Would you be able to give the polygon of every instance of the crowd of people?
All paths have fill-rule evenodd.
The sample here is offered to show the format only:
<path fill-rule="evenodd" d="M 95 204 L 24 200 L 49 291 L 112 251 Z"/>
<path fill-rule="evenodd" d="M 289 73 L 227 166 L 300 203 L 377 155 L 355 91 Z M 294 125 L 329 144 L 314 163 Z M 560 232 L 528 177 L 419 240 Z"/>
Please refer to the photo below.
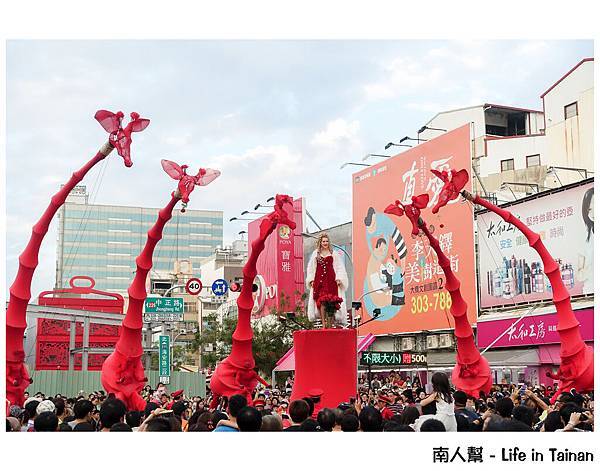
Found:
<path fill-rule="evenodd" d="M 302 399 L 290 400 L 293 378 L 289 377 L 281 387 L 257 389 L 251 405 L 242 394 L 221 399 L 215 409 L 208 407 L 212 400 L 210 393 L 204 398 L 198 396 L 188 397 L 182 389 L 168 393 L 166 386 L 160 382 L 154 390 L 147 386 L 142 393 L 147 402 L 144 411 L 128 411 L 124 403 L 112 395 L 97 391 L 85 396 L 82 390 L 77 397 L 68 398 L 58 394 L 47 398 L 41 391 L 30 397 L 27 393 L 24 407 L 10 406 L 7 414 L 6 431 L 141 431 L 217 432 L 260 431 L 404 431 L 408 432 L 443 431 L 503 431 L 584 432 L 594 430 L 594 408 L 593 393 L 581 394 L 574 390 L 560 394 L 553 404 L 550 400 L 556 389 L 542 386 L 501 384 L 493 386 L 489 394 L 475 398 L 459 390 L 453 390 L 445 373 L 434 373 L 427 388 L 422 388 L 417 377 L 412 381 L 392 372 L 383 377 L 375 376 L 366 382 L 360 381 L 356 397 L 333 408 L 320 408 L 320 391 Z"/>

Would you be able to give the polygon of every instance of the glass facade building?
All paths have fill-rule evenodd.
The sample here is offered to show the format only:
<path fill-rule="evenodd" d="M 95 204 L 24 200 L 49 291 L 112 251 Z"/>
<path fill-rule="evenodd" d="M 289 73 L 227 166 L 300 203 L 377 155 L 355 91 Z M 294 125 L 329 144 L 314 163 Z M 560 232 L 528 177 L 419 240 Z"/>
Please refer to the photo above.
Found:
<path fill-rule="evenodd" d="M 126 296 L 136 268 L 135 260 L 146 242 L 147 232 L 157 219 L 160 208 L 150 208 L 87 204 L 87 193 L 78 186 L 79 196 L 72 194 L 59 212 L 56 277 L 55 288 L 68 287 L 70 277 L 85 275 L 96 279 L 96 289 L 117 292 Z M 223 245 L 223 211 L 188 210 L 183 214 L 177 208 L 164 229 L 162 239 L 155 248 L 150 278 L 155 272 L 168 273 L 174 272 L 174 261 L 186 259 L 191 261 L 194 273 L 202 260 L 212 255 L 217 247 Z"/>

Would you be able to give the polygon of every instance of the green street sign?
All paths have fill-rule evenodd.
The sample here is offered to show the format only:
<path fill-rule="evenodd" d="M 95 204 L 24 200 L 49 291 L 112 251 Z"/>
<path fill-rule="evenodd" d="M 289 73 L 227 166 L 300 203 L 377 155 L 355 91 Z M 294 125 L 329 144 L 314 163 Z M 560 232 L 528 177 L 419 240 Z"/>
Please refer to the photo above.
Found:
<path fill-rule="evenodd" d="M 159 335 L 159 375 L 161 378 L 170 376 L 171 363 L 170 356 L 170 337 L 167 335 Z"/>
<path fill-rule="evenodd" d="M 146 298 L 144 305 L 144 322 L 174 322 L 183 320 L 184 306 L 184 298 L 175 298 L 155 297 L 153 298 Z"/>

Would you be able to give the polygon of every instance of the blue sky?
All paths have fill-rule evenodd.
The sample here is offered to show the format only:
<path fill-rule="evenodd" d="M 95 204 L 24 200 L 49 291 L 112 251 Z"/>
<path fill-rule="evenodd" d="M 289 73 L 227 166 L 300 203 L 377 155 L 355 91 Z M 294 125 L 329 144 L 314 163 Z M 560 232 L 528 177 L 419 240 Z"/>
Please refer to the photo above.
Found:
<path fill-rule="evenodd" d="M 191 195 L 190 208 L 224 210 L 226 244 L 245 226 L 227 221 L 279 191 L 305 197 L 308 209 L 323 228 L 351 220 L 351 168 L 338 169 L 344 161 L 358 161 L 368 152 L 381 153 L 386 142 L 412 134 L 438 111 L 488 102 L 541 109 L 540 94 L 584 57 L 593 56 L 593 41 L 424 41 L 236 41 L 189 40 L 185 41 L 48 41 L 24 40 L 7 42 L 7 206 L 7 291 L 16 273 L 18 256 L 24 247 L 32 227 L 61 183 L 95 153 L 108 136 L 93 118 L 96 109 L 135 111 L 152 120 L 145 132 L 135 135 L 132 147 L 133 167 L 127 170 L 115 152 L 110 156 L 101 185 L 92 187 L 101 169 L 100 165 L 84 179 L 96 203 L 163 207 L 175 184 L 159 167 L 163 157 L 192 167 L 205 166 L 221 169 L 223 175 L 208 187 L 198 189 Z M 54 285 L 56 226 L 53 222 L 45 239 L 32 289 L 33 296 Z"/>

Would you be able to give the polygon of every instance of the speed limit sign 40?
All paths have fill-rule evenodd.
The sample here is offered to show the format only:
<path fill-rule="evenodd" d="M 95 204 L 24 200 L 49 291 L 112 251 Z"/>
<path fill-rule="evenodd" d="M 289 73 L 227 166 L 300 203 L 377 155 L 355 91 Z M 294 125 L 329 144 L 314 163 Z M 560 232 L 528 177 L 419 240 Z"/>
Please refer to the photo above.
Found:
<path fill-rule="evenodd" d="M 192 278 L 187 281 L 186 286 L 186 290 L 188 294 L 193 295 L 198 295 L 202 289 L 202 283 L 200 279 L 196 278 Z"/>

